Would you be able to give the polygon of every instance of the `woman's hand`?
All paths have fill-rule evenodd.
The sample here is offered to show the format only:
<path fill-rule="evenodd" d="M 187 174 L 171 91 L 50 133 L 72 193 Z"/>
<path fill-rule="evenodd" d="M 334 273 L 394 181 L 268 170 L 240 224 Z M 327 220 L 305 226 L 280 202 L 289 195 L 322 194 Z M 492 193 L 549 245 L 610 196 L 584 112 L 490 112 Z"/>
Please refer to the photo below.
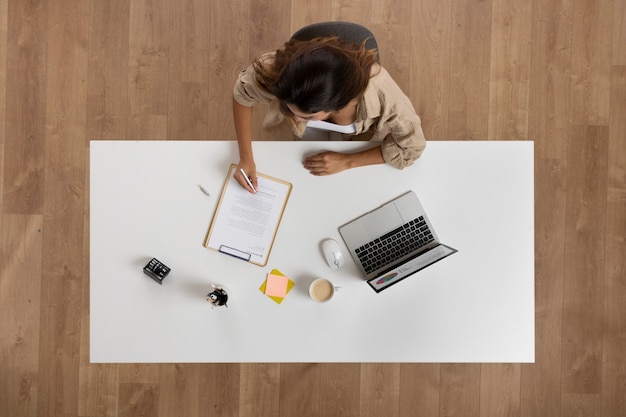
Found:
<path fill-rule="evenodd" d="M 381 164 L 385 162 L 383 158 L 380 145 L 356 153 L 346 154 L 330 151 L 326 151 L 306 158 L 303 163 L 304 168 L 308 169 L 311 174 L 319 176 L 335 174 L 344 170 L 367 165 Z"/>
<path fill-rule="evenodd" d="M 251 193 L 256 193 L 256 190 L 258 190 L 258 185 L 256 172 L 256 168 L 255 164 L 253 160 L 247 161 L 241 160 L 233 176 L 240 185 Z M 249 186 L 244 175 L 241 171 L 242 169 L 252 184 L 253 188 Z"/>
<path fill-rule="evenodd" d="M 303 166 L 312 174 L 318 176 L 329 175 L 337 173 L 350 168 L 349 159 L 350 161 L 349 155 L 330 151 L 326 151 L 306 158 L 303 162 Z"/>

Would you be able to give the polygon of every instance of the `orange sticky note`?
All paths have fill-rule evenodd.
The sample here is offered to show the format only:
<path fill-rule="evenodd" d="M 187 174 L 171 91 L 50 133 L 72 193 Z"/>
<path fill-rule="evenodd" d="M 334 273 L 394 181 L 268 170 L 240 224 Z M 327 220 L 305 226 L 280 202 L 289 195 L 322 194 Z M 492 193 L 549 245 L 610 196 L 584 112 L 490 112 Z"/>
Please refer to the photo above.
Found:
<path fill-rule="evenodd" d="M 287 293 L 289 280 L 286 276 L 280 275 L 268 274 L 266 283 L 265 294 L 269 296 L 278 297 L 285 297 Z"/>

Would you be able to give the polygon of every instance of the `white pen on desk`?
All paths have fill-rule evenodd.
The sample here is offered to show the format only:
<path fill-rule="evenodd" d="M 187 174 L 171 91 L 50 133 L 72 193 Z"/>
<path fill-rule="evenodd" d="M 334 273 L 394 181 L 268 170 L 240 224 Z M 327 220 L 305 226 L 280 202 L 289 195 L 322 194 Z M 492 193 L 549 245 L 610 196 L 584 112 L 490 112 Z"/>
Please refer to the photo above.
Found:
<path fill-rule="evenodd" d="M 241 167 L 240 170 L 240 171 L 249 187 L 250 187 L 256 195 L 257 191 L 254 187 L 250 179 Z"/>
<path fill-rule="evenodd" d="M 206 195 L 210 197 L 210 194 L 202 185 L 198 184 L 198 186 L 202 192 Z"/>

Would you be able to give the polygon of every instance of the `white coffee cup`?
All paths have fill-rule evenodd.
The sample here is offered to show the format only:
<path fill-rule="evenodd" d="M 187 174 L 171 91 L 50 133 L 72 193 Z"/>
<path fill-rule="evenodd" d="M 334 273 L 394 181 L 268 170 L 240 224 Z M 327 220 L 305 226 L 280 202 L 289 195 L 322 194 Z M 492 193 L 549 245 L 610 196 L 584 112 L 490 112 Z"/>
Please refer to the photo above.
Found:
<path fill-rule="evenodd" d="M 323 278 L 318 278 L 311 283 L 309 287 L 309 294 L 312 299 L 318 302 L 326 302 L 330 300 L 333 296 L 337 287 L 334 287 L 332 283 L 328 280 Z"/>

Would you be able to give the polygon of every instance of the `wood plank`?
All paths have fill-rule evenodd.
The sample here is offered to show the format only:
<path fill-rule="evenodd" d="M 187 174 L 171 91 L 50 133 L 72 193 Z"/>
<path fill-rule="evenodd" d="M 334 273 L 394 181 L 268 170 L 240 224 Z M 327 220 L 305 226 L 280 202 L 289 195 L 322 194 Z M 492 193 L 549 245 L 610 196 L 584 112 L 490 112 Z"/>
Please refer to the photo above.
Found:
<path fill-rule="evenodd" d="M 47 71 L 46 136 L 45 145 L 46 181 L 83 182 L 85 172 L 86 128 L 88 41 L 89 32 L 88 21 L 89 10 L 87 3 L 74 0 L 59 0 L 48 7 L 47 65 L 54 70 Z"/>
<path fill-rule="evenodd" d="M 612 47 L 612 64 L 622 66 L 626 65 L 626 2 L 622 0 L 613 0 L 613 19 L 614 17 L 612 28 L 613 38 Z"/>
<path fill-rule="evenodd" d="M 168 128 L 167 137 L 171 139 L 206 139 L 208 135 L 208 124 L 209 32 L 206 23 L 210 17 L 210 3 L 199 0 L 194 0 L 187 2 L 169 2 L 170 42 L 170 53 L 168 83 Z"/>
<path fill-rule="evenodd" d="M 453 1 L 451 5 L 449 78 L 444 82 L 448 86 L 447 96 L 442 98 L 447 101 L 447 112 L 446 117 L 447 125 L 445 138 L 460 140 L 474 139 L 484 140 L 488 137 L 489 111 L 489 85 L 492 19 L 492 1 L 483 1 L 466 0 L 462 1 Z"/>
<path fill-rule="evenodd" d="M 78 409 L 87 404 L 92 405 L 92 395 L 81 396 L 81 392 L 90 394 L 89 386 L 96 389 L 97 385 L 79 384 L 80 389 L 67 393 L 59 391 L 59 387 L 69 382 L 93 382 L 80 377 L 80 372 L 84 369 L 73 355 L 79 357 L 80 347 L 83 276 L 82 257 L 76 255 L 75 250 L 84 243 L 82 234 L 84 202 L 85 157 L 87 145 L 87 82 L 89 22 L 89 4 L 70 0 L 62 0 L 48 6 L 48 66 L 56 70 L 48 71 L 47 80 L 46 167 L 46 227 L 49 231 L 44 242 L 44 254 L 55 252 L 45 258 L 47 280 L 63 282 L 67 285 L 42 286 L 53 305 L 62 306 L 68 299 L 73 300 L 71 307 L 56 309 L 50 314 L 46 314 L 42 321 L 50 330 L 45 333 L 46 342 L 59 351 L 67 352 L 67 356 L 57 354 L 53 361 L 46 353 L 46 360 L 51 360 L 51 364 L 46 366 L 46 384 L 41 387 L 48 392 L 59 393 L 62 400 L 45 406 L 62 413 Z M 71 194 L 67 201 L 57 199 L 57 193 L 66 198 L 65 192 Z M 92 391 L 97 395 L 106 391 L 100 389 Z M 106 402 L 106 395 L 104 400 L 100 397 L 99 405 Z"/>
<path fill-rule="evenodd" d="M 149 117 L 154 118 L 167 115 L 167 97 L 168 75 L 170 52 L 169 2 L 165 0 L 140 0 L 131 2 L 129 13 L 129 73 L 128 77 L 129 89 L 129 111 L 131 115 Z"/>
<path fill-rule="evenodd" d="M 80 351 L 78 357 L 78 403 L 77 410 L 79 416 L 117 416 L 119 407 L 120 388 L 119 365 L 115 364 L 90 364 L 90 355 L 89 325 L 90 321 L 89 311 L 90 299 L 89 281 L 90 271 L 89 259 L 90 255 L 89 248 L 89 201 L 83 201 L 84 212 L 82 224 L 83 228 L 82 238 L 83 242 L 82 263 L 82 272 L 80 276 L 81 283 L 80 316 Z M 89 173 L 89 153 L 85 151 L 85 171 Z M 89 186 L 88 175 L 86 175 L 84 195 L 89 195 Z"/>
<path fill-rule="evenodd" d="M 190 0 L 185 2 L 169 2 L 165 1 L 161 4 L 165 7 L 169 4 L 169 15 L 167 14 L 169 26 L 169 39 L 164 39 L 161 43 L 169 41 L 170 66 L 169 71 L 169 82 L 192 83 L 207 83 L 209 76 L 208 66 L 209 48 L 209 28 L 206 22 L 210 22 L 210 7 L 208 2 L 200 0 Z"/>
<path fill-rule="evenodd" d="M 179 82 L 174 80 L 170 80 L 169 85 L 168 103 L 169 109 L 167 123 L 167 138 L 175 140 L 202 140 L 207 138 L 208 134 L 208 82 Z"/>
<path fill-rule="evenodd" d="M 611 111 L 609 131 L 609 149 L 607 195 L 606 254 L 605 269 L 606 273 L 603 340 L 602 396 L 603 400 L 603 415 L 626 415 L 626 357 L 624 353 L 624 342 L 626 338 L 626 269 L 626 117 L 626 66 L 614 66 L 612 73 L 611 102 Z"/>
<path fill-rule="evenodd" d="M 608 131 L 607 127 L 573 126 L 568 144 L 567 163 L 569 170 L 567 187 L 565 245 L 565 270 L 562 363 L 562 394 L 600 394 L 602 387 L 602 332 L 604 305 L 606 214 L 606 189 L 608 146 Z"/>
<path fill-rule="evenodd" d="M 522 364 L 521 377 L 521 414 L 526 417 L 559 415 L 561 407 L 561 356 L 563 312 L 563 298 L 565 251 L 565 242 L 563 238 L 566 226 L 566 193 L 567 173 L 564 160 L 536 158 L 535 167 L 535 201 L 537 202 L 535 212 L 535 364 Z"/>
<path fill-rule="evenodd" d="M 598 394 L 579 394 L 563 393 L 561 415 L 566 416 L 604 417 L 607 416 L 602 413 L 602 407 L 601 396 Z"/>
<path fill-rule="evenodd" d="M 318 22 L 331 21 L 331 0 L 324 0 L 313 2 L 306 0 L 291 0 L 291 33 L 309 24 Z"/>
<path fill-rule="evenodd" d="M 269 52 L 274 51 L 283 45 L 292 36 L 291 23 L 291 4 L 280 0 L 256 0 L 250 2 L 250 15 L 249 50 L 248 63 L 244 65 L 243 69 L 263 54 Z M 268 109 L 267 104 L 260 104 L 255 107 L 253 115 L 253 138 L 256 140 L 266 140 L 271 139 L 268 132 L 261 128 L 262 122 Z"/>
<path fill-rule="evenodd" d="M 119 380 L 120 384 L 128 383 L 129 384 L 158 384 L 160 377 L 160 371 L 161 365 L 157 364 L 132 364 L 126 363 L 119 365 Z"/>
<path fill-rule="evenodd" d="M 481 364 L 481 370 L 480 403 L 480 417 L 487 417 L 491 416 L 498 417 L 519 417 L 521 412 L 520 407 L 521 403 L 520 396 L 521 364 Z"/>
<path fill-rule="evenodd" d="M 36 0 L 13 1 L 8 4 L 6 68 L 6 103 L 11 103 L 6 108 L 6 117 L 4 151 L 11 158 L 5 158 L 4 165 L 3 210 L 4 214 L 39 214 L 43 213 L 45 170 L 44 164 L 46 113 L 46 41 L 47 9 Z"/>
<path fill-rule="evenodd" d="M 113 0 L 106 2 L 89 2 L 89 42 L 87 124 L 87 139 L 125 139 L 127 130 L 127 119 L 129 111 L 128 98 L 128 82 L 129 26 L 130 0 Z"/>
<path fill-rule="evenodd" d="M 0 232 L 0 318 L 0 366 L 2 373 L 0 380 L 0 403 L 4 412 L 12 416 L 27 416 L 36 415 L 39 398 L 38 381 L 40 341 L 40 295 L 42 259 L 43 219 L 41 215 L 10 215 L 3 215 L 1 223 L 3 227 Z"/>
<path fill-rule="evenodd" d="M 373 17 L 372 8 L 372 2 L 368 0 L 331 0 L 331 20 L 336 21 L 348 21 L 361 24 L 368 27 L 371 22 Z"/>
<path fill-rule="evenodd" d="M 119 383 L 119 400 L 117 413 L 114 416 L 125 417 L 148 416 L 159 416 L 159 384 L 131 383 Z"/>
<path fill-rule="evenodd" d="M 118 373 L 118 365 L 114 364 L 97 364 L 81 363 L 79 369 L 79 377 L 80 383 L 78 387 L 78 415 L 83 416 L 118 416 L 120 388 Z M 59 385 L 64 382 L 58 381 Z"/>
<path fill-rule="evenodd" d="M 319 364 L 295 363 L 282 364 L 280 370 L 280 398 L 279 415 L 286 417 L 296 416 L 307 417 L 320 416 L 320 403 L 322 399 L 320 395 L 320 382 L 321 368 Z"/>
<path fill-rule="evenodd" d="M 239 401 L 239 417 L 274 417 L 279 415 L 280 401 L 280 364 L 247 363 L 241 364 L 240 373 L 241 379 Z"/>
<path fill-rule="evenodd" d="M 512 139 L 528 139 L 528 104 L 530 68 L 531 16 L 532 2 L 525 0 L 514 0 L 512 1 L 493 1 L 489 102 L 490 112 L 488 137 L 493 140 Z"/>
<path fill-rule="evenodd" d="M 83 243 L 83 216 L 85 195 L 82 183 L 47 182 L 46 189 L 50 191 L 46 194 L 44 225 L 45 232 L 42 247 L 41 324 L 40 337 L 41 345 L 46 347 L 40 353 L 39 389 L 42 396 L 38 404 L 38 413 L 44 415 L 64 415 L 76 413 L 79 400 L 79 370 L 81 327 L 81 312 L 83 288 L 83 271 L 81 247 Z"/>
<path fill-rule="evenodd" d="M 250 2 L 250 44 L 248 60 L 251 62 L 264 53 L 276 50 L 278 48 L 291 37 L 292 33 L 291 22 L 291 2 L 287 2 L 279 0 L 256 0 Z"/>
<path fill-rule="evenodd" d="M 371 11 L 370 26 L 399 25 L 402 27 L 406 28 L 410 23 L 412 12 L 412 3 L 404 0 L 379 0 L 373 2 L 369 8 Z M 408 32 L 405 30 L 401 30 L 395 33 L 401 34 L 403 32 Z M 395 46 L 392 42 L 390 46 Z"/>
<path fill-rule="evenodd" d="M 240 372 L 240 364 L 208 364 L 202 366 L 199 371 L 199 383 L 201 388 L 199 396 L 199 410 L 201 416 L 212 417 L 222 417 L 239 416 Z"/>
<path fill-rule="evenodd" d="M 570 122 L 575 125 L 608 125 L 610 88 L 610 71 L 612 46 L 613 0 L 574 0 L 574 5 L 572 21 L 572 55 L 570 77 L 571 75 Z"/>
<path fill-rule="evenodd" d="M 167 139 L 167 131 L 168 119 L 167 115 L 130 115 L 127 119 L 127 127 L 125 139 L 132 140 L 162 140 Z"/>
<path fill-rule="evenodd" d="M 250 5 L 250 0 L 238 0 L 229 2 L 211 2 L 210 16 L 213 21 L 223 21 L 235 23 L 226 27 L 219 25 L 211 25 L 209 29 L 210 45 L 209 65 L 210 73 L 208 84 L 208 123 L 209 127 L 208 138 L 213 139 L 236 139 L 231 105 L 233 94 L 233 90 L 238 74 L 250 64 L 248 60 L 250 39 L 250 28 L 247 23 L 250 19 L 249 13 Z M 233 45 L 229 48 L 224 48 L 223 45 Z"/>
<path fill-rule="evenodd" d="M 399 413 L 400 387 L 400 364 L 394 363 L 363 363 L 361 367 L 360 398 L 360 417 L 377 416 L 397 417 Z"/>
<path fill-rule="evenodd" d="M 340 363 L 336 364 L 320 364 L 321 369 L 320 374 L 320 410 L 319 415 L 324 416 L 347 417 L 355 417 L 360 416 L 360 394 L 361 372 L 361 365 L 353 363 Z"/>
<path fill-rule="evenodd" d="M 443 139 L 448 137 L 448 102 L 447 98 L 449 93 L 450 50 L 451 0 L 447 0 L 439 2 L 423 2 L 413 5 L 413 11 L 411 23 L 411 43 L 410 84 L 407 93 L 411 99 L 417 113 L 422 118 L 422 125 L 426 139 Z"/>
<path fill-rule="evenodd" d="M 535 154 L 542 158 L 562 160 L 566 152 L 565 147 L 569 133 L 569 113 L 571 49 L 573 0 L 534 0 L 532 12 L 532 37 L 529 106 L 529 139 L 535 140 Z"/>
<path fill-rule="evenodd" d="M 439 364 L 402 364 L 400 371 L 400 382 L 399 417 L 407 417 L 414 416 L 418 409 L 421 416 L 439 416 L 440 406 L 440 384 L 441 368 Z"/>
<path fill-rule="evenodd" d="M 159 385 L 158 406 L 160 416 L 165 416 L 198 417 L 205 414 L 200 412 L 199 407 L 199 365 L 195 364 L 165 364 L 161 366 L 161 372 Z"/>
<path fill-rule="evenodd" d="M 7 64 L 7 42 L 8 20 L 8 0 L 0 0 L 0 155 L 5 155 L 6 110 L 6 98 Z M 3 202 L 4 196 L 4 158 L 0 156 L 0 227 L 2 227 L 2 217 L 4 206 Z"/>
<path fill-rule="evenodd" d="M 441 364 L 440 391 L 440 411 L 439 415 L 442 417 L 476 417 L 480 415 L 480 381 L 481 365 L 477 364 Z"/>
<path fill-rule="evenodd" d="M 383 67 L 387 70 L 394 80 L 403 91 L 408 94 L 411 82 L 410 77 L 411 53 L 411 32 L 401 29 L 406 27 L 408 24 L 371 24 L 369 27 L 379 43 L 379 51 L 380 61 Z M 387 45 L 387 47 L 381 49 L 380 45 Z"/>

